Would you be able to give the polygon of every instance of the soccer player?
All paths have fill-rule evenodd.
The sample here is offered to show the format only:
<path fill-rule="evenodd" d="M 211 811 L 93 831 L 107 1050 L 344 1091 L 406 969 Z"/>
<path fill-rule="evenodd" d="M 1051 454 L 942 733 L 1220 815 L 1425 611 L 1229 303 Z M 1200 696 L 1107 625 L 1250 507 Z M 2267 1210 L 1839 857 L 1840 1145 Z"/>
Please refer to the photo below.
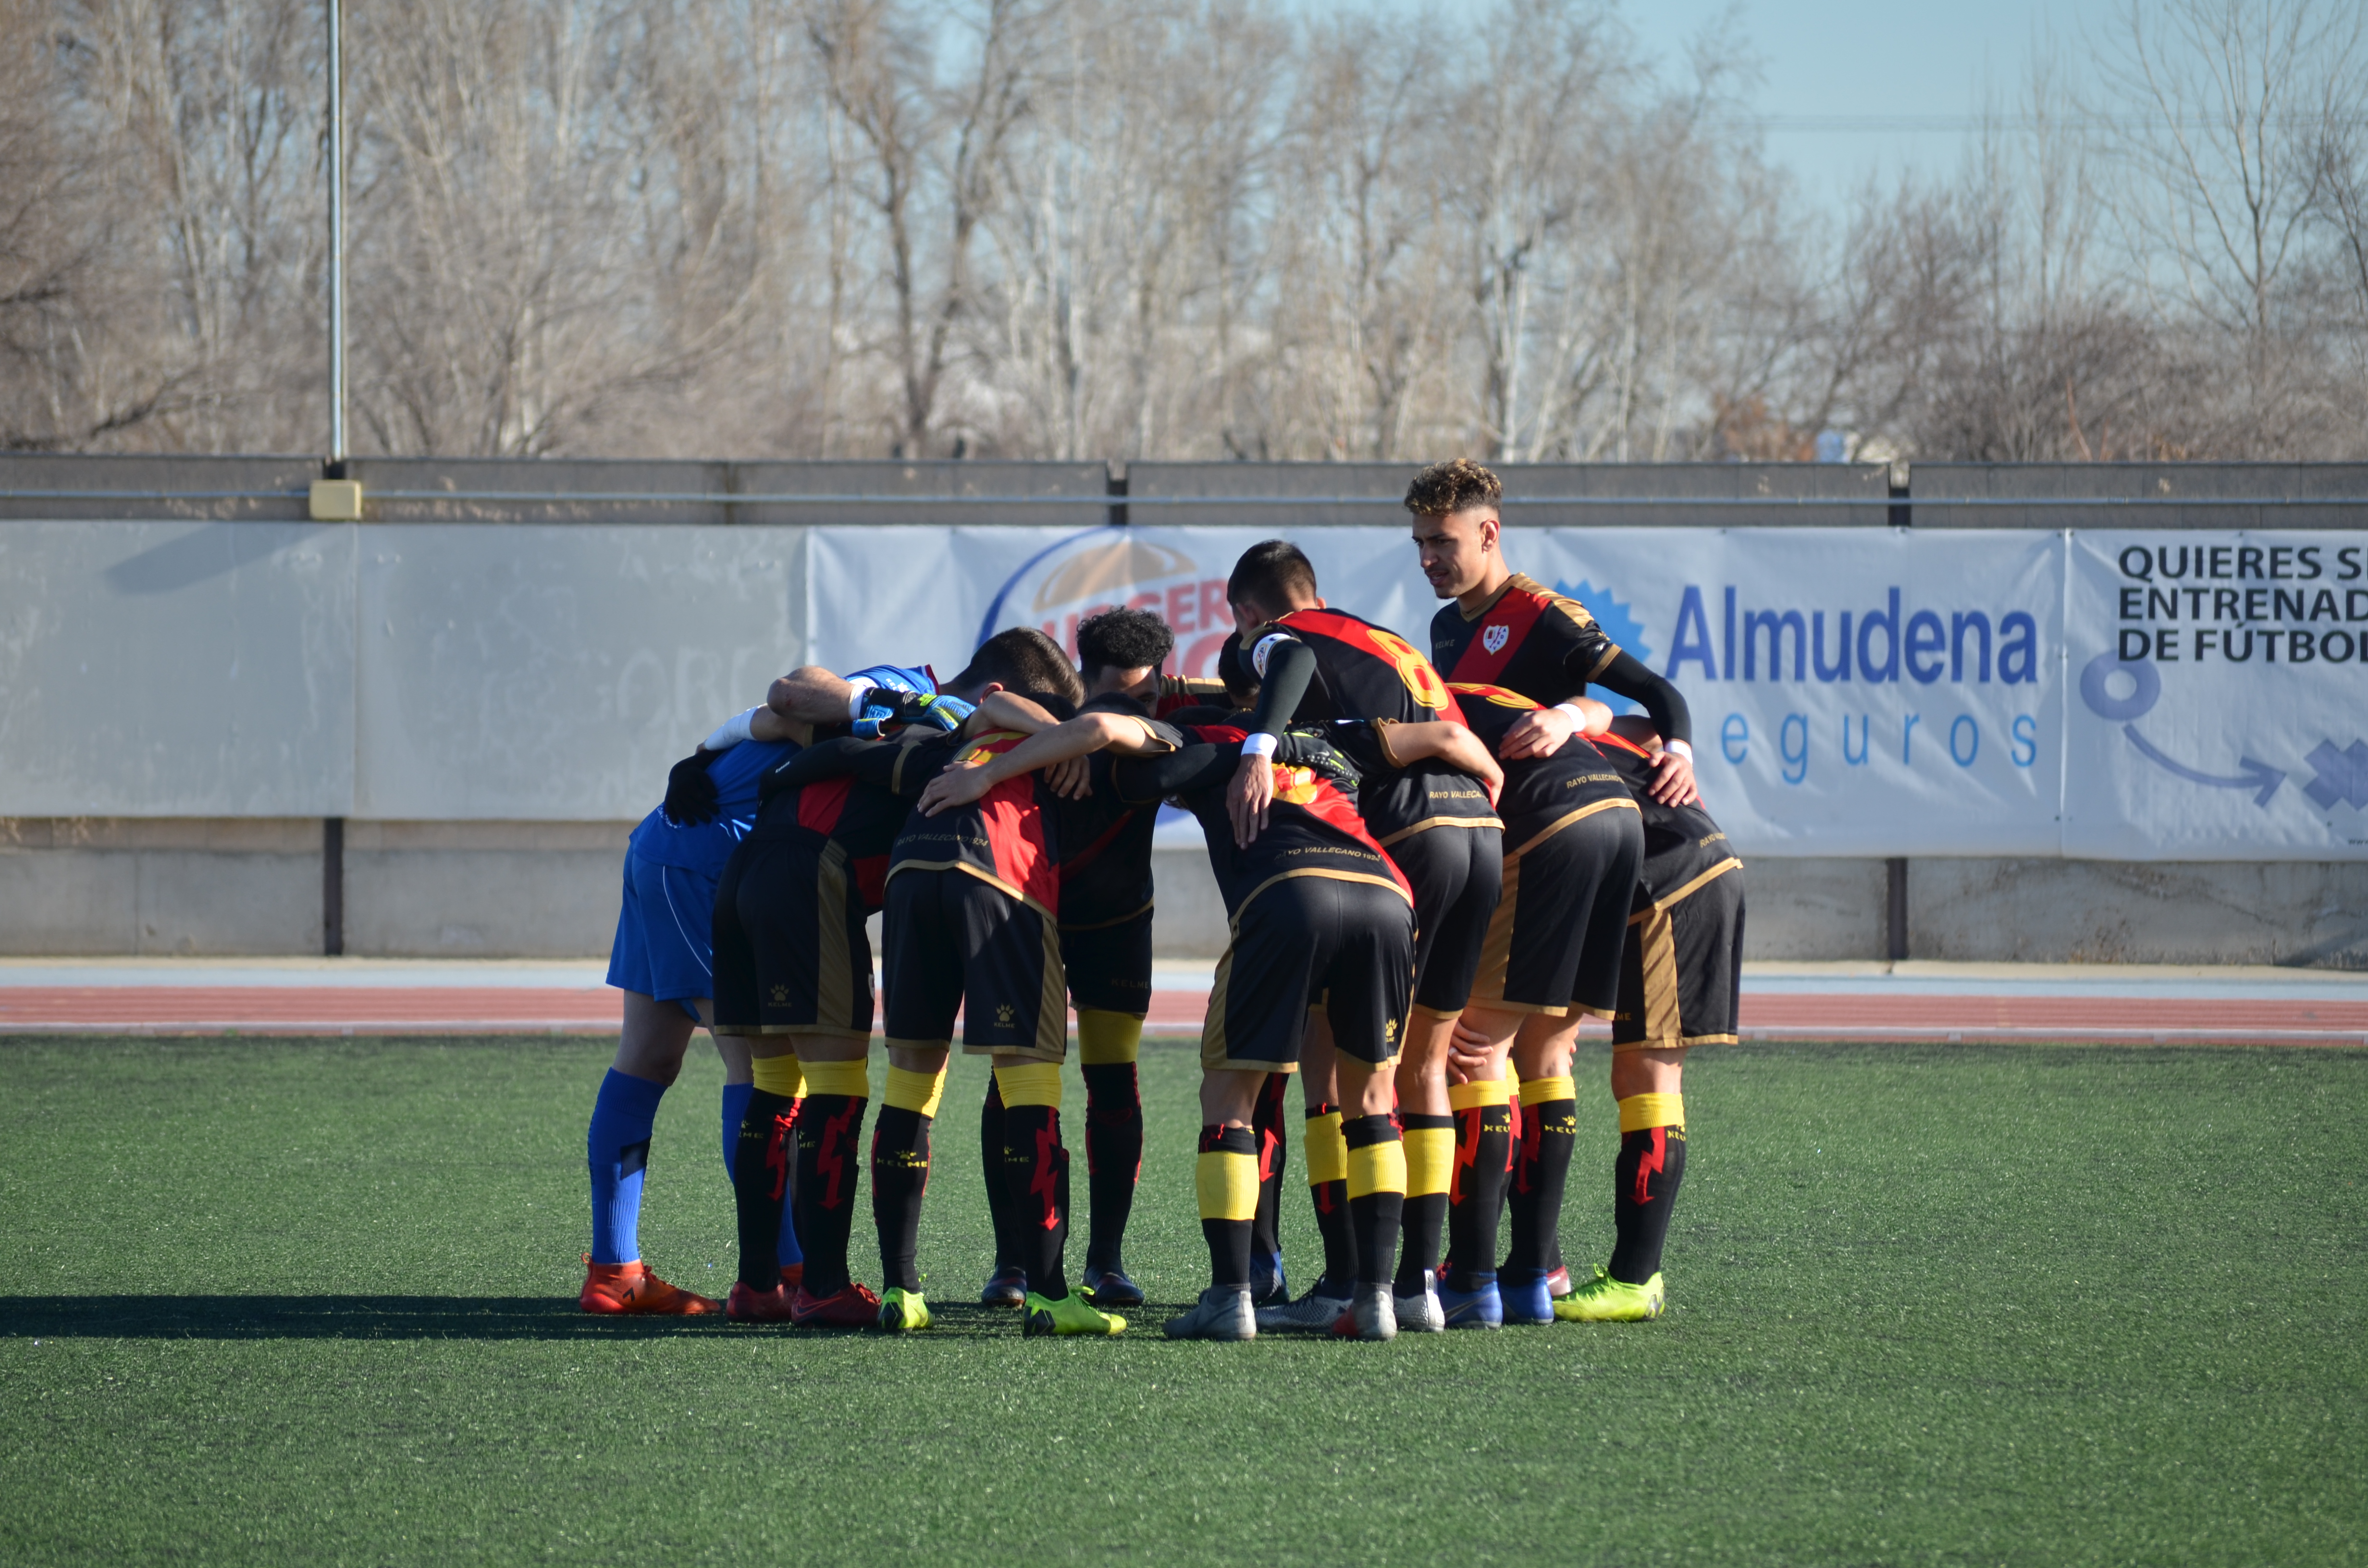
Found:
<path fill-rule="evenodd" d="M 1644 820 L 1647 854 L 1637 898 L 1653 887 L 1656 833 L 1699 801 L 1691 764 L 1690 712 L 1676 687 L 1612 642 L 1581 605 L 1511 571 L 1502 552 L 1501 484 L 1493 473 L 1470 460 L 1452 460 L 1422 470 L 1405 498 L 1423 572 L 1445 605 L 1431 623 L 1432 657 L 1455 683 L 1501 687 L 1541 705 L 1510 726 L 1497 751 L 1506 760 L 1553 755 L 1587 724 L 1588 711 L 1578 703 L 1590 683 L 1645 705 L 1660 746 L 1627 777 Z M 1622 1147 L 1615 1167 L 1615 1224 L 1636 1244 L 1615 1249 L 1615 1263 L 1634 1278 L 1600 1276 L 1563 1302 L 1551 1302 L 1551 1261 L 1522 1256 L 1520 1273 L 1499 1268 L 1499 1296 L 1506 1321 L 1540 1322 L 1548 1309 L 1557 1316 L 1650 1316 L 1661 1310 L 1658 1246 L 1684 1161 L 1680 1070 L 1685 1047 L 1720 1032 L 1692 1038 L 1644 1023 L 1641 1003 L 1637 1020 L 1615 1018 L 1611 1081 L 1620 1108 Z M 1576 1135 L 1575 1092 L 1566 1074 L 1523 1078 L 1524 1138 L 1514 1189 L 1532 1193 L 1542 1214 L 1565 1175 Z M 1543 1068 L 1546 1041 L 1536 1041 L 1531 1059 Z M 1669 990 L 1662 971 L 1653 982 L 1656 998 Z M 1731 928 L 1739 931 L 1739 898 Z"/>
<path fill-rule="evenodd" d="M 1084 795 L 1061 799 L 1059 909 L 1063 963 L 1077 1019 L 1080 1066 L 1086 1085 L 1090 1232 L 1080 1287 L 1099 1308 L 1140 1307 L 1144 1295 L 1122 1267 L 1123 1240 L 1141 1166 L 1144 1128 L 1136 1061 L 1154 975 L 1152 846 L 1158 805 L 1121 801 L 1108 779 L 1112 754 L 1099 747 L 1091 753 Z M 1114 608 L 1085 618 L 1076 631 L 1085 699 L 1080 711 L 1145 719 L 1161 694 L 1159 670 L 1174 649 L 1173 632 L 1158 617 L 1140 608 Z M 986 1305 L 1021 1306 L 1028 1288 L 1008 1196 L 999 1183 L 989 1181 L 989 1195 L 996 1235 L 997 1265 L 980 1299 Z M 996 1168 L 1004 1141 L 1004 1104 L 992 1077 L 980 1119 L 985 1169 Z"/>
<path fill-rule="evenodd" d="M 765 709 L 751 709 L 726 722 L 671 770 L 666 801 L 635 828 L 625 857 L 622 898 L 607 983 L 624 992 L 624 1017 L 618 1051 L 598 1091 L 586 1132 L 594 1232 L 579 1304 L 587 1313 L 698 1315 L 718 1311 L 718 1302 L 664 1282 L 641 1259 L 637 1221 L 659 1099 L 678 1075 L 694 1027 L 708 1026 L 727 1070 L 722 1107 L 726 1169 L 750 1089 L 749 1048 L 732 1029 L 715 1026 L 712 918 L 719 874 L 756 817 L 759 777 L 807 733 Z"/>
<path fill-rule="evenodd" d="M 891 852 L 885 910 L 886 1030 L 892 1068 L 941 1087 L 956 1012 L 963 1015 L 965 1051 L 993 1056 L 1006 1117 L 1000 1175 L 1027 1243 L 1024 1334 L 1115 1335 L 1125 1325 L 1068 1289 L 1063 1255 L 1068 1221 L 1068 1156 L 1059 1131 L 1060 1063 L 1066 1054 L 1066 1013 L 1057 927 L 1058 816 L 1050 785 L 1031 772 L 1010 778 L 942 815 L 917 810 L 908 816 Z M 993 722 L 999 706 L 990 700 L 954 738 L 906 747 L 849 740 L 819 743 L 791 764 L 784 781 L 804 785 L 848 773 L 915 795 L 948 767 L 968 767 L 1022 744 L 1028 735 Z M 1082 685 L 1056 645 L 1031 629 L 1018 628 L 989 638 L 951 688 L 992 699 L 1010 690 L 1029 694 L 1042 708 L 1069 709 L 1083 698 Z M 891 1291 L 880 1309 L 883 1327 L 916 1328 L 928 1324 L 908 1240 L 917 1228 L 921 1183 L 892 1208 L 874 1207 Z M 805 1119 L 818 1113 L 811 1095 Z"/>
<path fill-rule="evenodd" d="M 843 1103 L 869 1096 L 863 1061 L 844 1061 L 833 1046 L 867 1043 L 874 1012 L 866 918 L 882 906 L 888 854 L 910 802 L 882 788 L 847 779 L 785 787 L 778 762 L 763 778 L 756 824 L 724 868 L 715 909 L 715 1013 L 721 1028 L 749 1037 L 754 1083 L 735 1139 L 734 1184 L 740 1225 L 740 1271 L 725 1306 L 734 1320 L 863 1327 L 878 1317 L 882 1303 L 848 1276 L 846 1255 L 854 1199 L 853 1159 L 857 1130 Z M 915 742 L 938 732 L 965 706 L 940 699 L 927 671 L 877 665 L 849 679 L 827 728 L 894 720 L 901 709 Z M 798 1131 L 806 1096 L 801 1056 L 814 1060 L 816 1090 L 832 1096 L 832 1112 Z M 898 1080 L 881 1119 L 919 1114 L 928 1098 Z M 926 1177 L 900 1165 L 885 1176 L 875 1171 L 874 1189 Z M 800 1230 L 820 1238 L 819 1256 L 802 1264 L 795 1250 Z M 807 1183 L 793 1196 L 794 1172 L 805 1165 Z"/>
<path fill-rule="evenodd" d="M 1448 1201 L 1455 1138 L 1445 1067 L 1454 1025 L 1467 1000 L 1501 881 L 1502 827 L 1479 780 L 1433 759 L 1369 775 L 1357 794 L 1363 818 L 1409 883 L 1417 923 L 1414 1009 L 1395 1084 L 1406 1133 L 1407 1233 L 1398 1277 L 1397 1318 L 1407 1328 L 1433 1332 L 1445 1326 L 1434 1268 Z M 1229 578 L 1228 596 L 1259 695 L 1236 776 L 1226 791 L 1232 835 L 1245 846 L 1262 827 L 1273 795 L 1268 755 L 1288 725 L 1346 720 L 1463 723 L 1457 703 L 1432 664 L 1397 634 L 1324 604 L 1308 558 L 1287 541 L 1269 540 L 1246 551 Z M 1325 1053 L 1312 1050 L 1302 1088 L 1309 1113 L 1310 1169 L 1331 1168 Z M 1302 1301 L 1267 1310 L 1266 1326 L 1314 1328 L 1336 1320 L 1346 1304 L 1319 1281 Z M 1338 1219 L 1317 1191 L 1318 1226 L 1327 1227 L 1327 1275 L 1340 1245 Z"/>
<path fill-rule="evenodd" d="M 1394 1117 L 1394 1069 L 1413 985 L 1413 893 L 1356 809 L 1357 769 L 1316 734 L 1290 733 L 1264 757 L 1273 775 L 1265 830 L 1237 844 L 1227 796 L 1249 735 L 1239 728 L 1207 724 L 1185 730 L 1190 744 L 1170 756 L 1120 763 L 1114 772 L 1121 795 L 1137 801 L 1175 797 L 1202 821 L 1212 868 L 1229 912 L 1232 937 L 1218 968 L 1202 1034 L 1201 1131 L 1195 1187 L 1212 1263 L 1212 1282 L 1192 1309 L 1165 1325 L 1168 1336 L 1245 1341 L 1258 1332 L 1251 1294 L 1251 1244 L 1260 1178 L 1250 1119 L 1267 1075 L 1298 1068 L 1310 1006 L 1323 997 L 1335 1048 L 1345 1151 L 1343 1177 L 1359 1270 L 1340 1327 L 1362 1340 L 1389 1340 L 1397 1333 L 1394 1259 L 1404 1221 L 1407 1159 Z"/>

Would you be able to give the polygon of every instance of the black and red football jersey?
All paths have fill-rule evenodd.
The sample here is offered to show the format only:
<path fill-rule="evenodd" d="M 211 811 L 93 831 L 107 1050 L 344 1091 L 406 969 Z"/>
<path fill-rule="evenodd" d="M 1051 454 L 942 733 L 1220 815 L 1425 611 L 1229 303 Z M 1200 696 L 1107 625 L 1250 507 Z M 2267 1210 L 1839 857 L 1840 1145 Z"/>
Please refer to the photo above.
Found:
<path fill-rule="evenodd" d="M 760 806 L 751 838 L 810 835 L 819 846 L 835 842 L 843 846 L 866 910 L 876 911 L 882 907 L 890 851 L 910 809 L 910 801 L 883 786 L 847 773 L 794 783 L 786 777 L 797 758 L 793 756 L 773 766 L 760 782 Z M 924 735 L 915 731 L 910 739 L 916 744 Z"/>
<path fill-rule="evenodd" d="M 1276 757 L 1275 791 L 1267 826 L 1248 847 L 1236 846 L 1224 800 L 1225 789 L 1238 763 L 1247 732 L 1229 725 L 1183 726 L 1184 744 L 1178 751 L 1156 757 L 1119 759 L 1112 772 L 1121 796 L 1140 802 L 1169 798 L 1200 819 L 1217 882 L 1230 915 L 1235 914 L 1263 888 L 1287 876 L 1315 876 L 1376 882 L 1392 887 L 1411 904 L 1411 892 L 1404 877 L 1377 843 L 1358 808 L 1359 770 L 1317 733 L 1293 734 L 1292 757 Z"/>
<path fill-rule="evenodd" d="M 1482 610 L 1469 613 L 1454 601 L 1441 607 L 1431 625 L 1431 658 L 1451 683 L 1492 685 L 1515 691 L 1546 707 L 1577 697 L 1607 670 L 1622 651 L 1580 603 L 1546 588 L 1525 574 L 1514 574 Z"/>
<path fill-rule="evenodd" d="M 1083 799 L 1059 799 L 1060 885 L 1059 915 L 1065 928 L 1114 925 L 1147 911 L 1154 903 L 1152 853 L 1159 803 L 1127 801 L 1121 797 L 1111 774 L 1118 758 L 1104 750 L 1087 757 L 1090 790 Z M 1145 720 L 1143 706 L 1115 695 L 1089 700 L 1079 709 L 1080 714 L 1105 710 Z M 1173 745 L 1181 744 L 1182 735 L 1171 726 L 1145 719 L 1155 736 Z"/>
<path fill-rule="evenodd" d="M 1586 737 L 1572 735 L 1557 752 L 1547 756 L 1500 761 L 1506 778 L 1497 808 L 1505 822 L 1508 848 L 1519 846 L 1579 809 L 1601 800 L 1631 801 L 1625 778 Z M 1507 734 L 1521 718 L 1543 706 L 1518 693 L 1497 686 L 1451 682 L 1470 727 L 1486 743 L 1492 754 L 1500 752 Z M 1387 746 L 1387 726 L 1381 726 L 1381 743 Z"/>
<path fill-rule="evenodd" d="M 1673 807 L 1654 801 L 1648 790 L 1654 776 L 1653 755 L 1618 734 L 1590 737 L 1604 760 L 1622 777 L 1643 816 L 1646 854 L 1639 878 L 1639 900 L 1664 902 L 1731 861 L 1740 864 L 1723 831 L 1700 804 Z"/>

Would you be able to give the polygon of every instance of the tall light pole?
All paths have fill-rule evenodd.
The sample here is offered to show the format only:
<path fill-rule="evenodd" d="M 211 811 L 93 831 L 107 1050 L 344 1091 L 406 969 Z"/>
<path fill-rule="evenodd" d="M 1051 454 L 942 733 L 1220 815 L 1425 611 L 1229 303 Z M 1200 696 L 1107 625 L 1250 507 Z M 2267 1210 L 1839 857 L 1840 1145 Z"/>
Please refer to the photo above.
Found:
<path fill-rule="evenodd" d="M 329 324 L 329 371 L 331 415 L 329 460 L 339 478 L 347 457 L 344 274 L 345 268 L 345 144 L 342 100 L 342 0 L 327 0 L 329 264 L 327 295 Z"/>

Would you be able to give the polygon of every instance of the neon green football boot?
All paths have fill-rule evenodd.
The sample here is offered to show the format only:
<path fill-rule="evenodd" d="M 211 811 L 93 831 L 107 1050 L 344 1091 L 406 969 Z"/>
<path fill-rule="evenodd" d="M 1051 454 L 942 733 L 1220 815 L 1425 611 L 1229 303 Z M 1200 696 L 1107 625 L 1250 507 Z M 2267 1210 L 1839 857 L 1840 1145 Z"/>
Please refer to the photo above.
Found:
<path fill-rule="evenodd" d="M 926 1329 L 930 1325 L 931 1317 L 921 1291 L 892 1288 L 882 1292 L 876 1321 L 877 1327 L 884 1332 L 905 1333 Z"/>
<path fill-rule="evenodd" d="M 1611 1279 L 1601 1266 L 1595 1267 L 1593 1278 L 1580 1284 L 1570 1294 L 1554 1301 L 1554 1313 L 1558 1320 L 1571 1322 L 1634 1322 L 1656 1318 L 1665 1310 L 1666 1301 L 1663 1274 L 1656 1272 L 1642 1284 L 1630 1284 Z"/>
<path fill-rule="evenodd" d="M 1027 1336 L 1050 1335 L 1081 1335 L 1111 1336 L 1122 1333 L 1127 1324 L 1122 1316 L 1098 1311 L 1082 1295 L 1075 1291 L 1056 1301 L 1030 1290 L 1025 1301 L 1023 1333 Z"/>

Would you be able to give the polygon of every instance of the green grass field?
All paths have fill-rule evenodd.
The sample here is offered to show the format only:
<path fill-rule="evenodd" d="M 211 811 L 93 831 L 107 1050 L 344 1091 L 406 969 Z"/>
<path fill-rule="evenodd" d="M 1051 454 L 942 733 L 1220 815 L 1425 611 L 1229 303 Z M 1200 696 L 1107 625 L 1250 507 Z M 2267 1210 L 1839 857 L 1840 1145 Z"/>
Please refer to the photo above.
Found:
<path fill-rule="evenodd" d="M 912 1340 L 583 1318 L 572 1307 L 585 1238 L 582 1124 L 607 1052 L 601 1041 L 0 1041 L 0 1205 L 17 1281 L 0 1309 L 0 1562 L 1306 1562 L 2296 1563 L 2368 1559 L 2368 1052 L 1793 1046 L 1705 1051 L 1689 1074 L 1690 1166 L 1668 1264 L 1673 1306 L 1657 1324 L 1402 1338 L 1395 1344 L 1167 1345 L 1156 1324 L 1202 1280 L 1190 1177 L 1194 1056 L 1172 1042 L 1144 1051 L 1152 1139 L 1130 1256 L 1156 1305 L 1120 1342 L 1023 1342 L 1016 1318 L 964 1308 L 988 1260 L 973 1130 L 984 1067 L 957 1062 L 922 1246 L 942 1325 Z M 721 1293 L 732 1271 L 732 1208 L 719 1162 L 716 1061 L 702 1044 L 660 1118 L 643 1232 L 645 1256 L 677 1282 Z M 1609 1249 L 1610 1097 L 1583 1077 L 1583 1146 L 1564 1233 L 1575 1262 Z M 1284 1223 L 1292 1262 L 1311 1262 L 1314 1228 L 1295 1190 Z"/>

